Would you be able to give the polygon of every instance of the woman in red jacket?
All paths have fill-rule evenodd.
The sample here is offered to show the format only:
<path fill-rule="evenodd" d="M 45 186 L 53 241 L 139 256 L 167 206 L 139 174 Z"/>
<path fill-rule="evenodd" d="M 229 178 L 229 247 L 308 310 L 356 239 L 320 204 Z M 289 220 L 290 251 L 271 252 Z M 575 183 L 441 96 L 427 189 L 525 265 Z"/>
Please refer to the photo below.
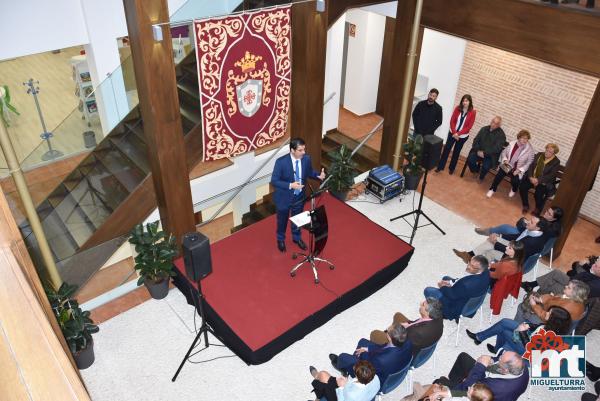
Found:
<path fill-rule="evenodd" d="M 491 279 L 499 280 L 508 275 L 512 275 L 523 271 L 524 257 L 524 246 L 522 242 L 518 241 L 510 241 L 506 248 L 505 257 L 499 261 L 491 264 L 489 269 Z"/>
<path fill-rule="evenodd" d="M 467 94 L 462 96 L 460 103 L 455 109 L 450 120 L 450 129 L 448 135 L 436 172 L 444 170 L 450 151 L 454 148 L 449 167 L 449 174 L 453 174 L 462 148 L 464 144 L 468 139 L 470 131 L 474 123 L 476 115 L 476 110 L 474 109 L 471 95 Z"/>

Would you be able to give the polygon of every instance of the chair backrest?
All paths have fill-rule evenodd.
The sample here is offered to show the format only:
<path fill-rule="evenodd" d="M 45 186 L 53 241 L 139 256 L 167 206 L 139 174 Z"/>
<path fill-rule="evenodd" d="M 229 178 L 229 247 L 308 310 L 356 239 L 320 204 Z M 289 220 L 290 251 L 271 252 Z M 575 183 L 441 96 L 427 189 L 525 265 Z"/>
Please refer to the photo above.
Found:
<path fill-rule="evenodd" d="M 411 367 L 416 369 L 417 368 L 423 365 L 433 354 L 437 345 L 437 342 L 430 346 L 422 349 L 414 356 Z"/>
<path fill-rule="evenodd" d="M 558 237 L 550 237 L 546 242 L 541 252 L 540 253 L 541 256 L 543 256 L 547 255 L 554 246 L 554 245 L 556 242 Z"/>
<path fill-rule="evenodd" d="M 579 320 L 572 321 L 569 331 L 570 334 L 574 335 L 577 328 L 578 324 L 586 318 L 588 313 L 589 313 L 589 306 L 586 305 L 584 312 Z"/>
<path fill-rule="evenodd" d="M 540 253 L 535 253 L 527 258 L 523 266 L 523 274 L 526 274 L 534 268 L 538 260 L 542 254 Z"/>
<path fill-rule="evenodd" d="M 395 373 L 389 375 L 386 380 L 382 383 L 380 391 L 381 394 L 386 394 L 392 391 L 400 385 L 405 378 L 411 366 L 413 359 L 411 358 L 407 364 L 402 369 Z"/>
<path fill-rule="evenodd" d="M 476 314 L 479 309 L 483 303 L 488 292 L 487 290 L 481 295 L 476 297 L 470 298 L 462 308 L 461 316 L 470 317 Z"/>

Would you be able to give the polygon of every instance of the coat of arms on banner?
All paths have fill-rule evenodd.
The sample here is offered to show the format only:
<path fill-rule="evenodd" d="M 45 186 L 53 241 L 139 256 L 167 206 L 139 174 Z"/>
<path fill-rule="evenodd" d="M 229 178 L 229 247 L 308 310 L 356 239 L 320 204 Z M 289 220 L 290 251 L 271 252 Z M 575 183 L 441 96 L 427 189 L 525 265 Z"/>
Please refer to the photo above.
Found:
<path fill-rule="evenodd" d="M 194 22 L 203 133 L 203 160 L 215 160 L 240 154 L 267 145 L 284 136 L 287 128 L 291 79 L 291 11 L 289 6 Z"/>

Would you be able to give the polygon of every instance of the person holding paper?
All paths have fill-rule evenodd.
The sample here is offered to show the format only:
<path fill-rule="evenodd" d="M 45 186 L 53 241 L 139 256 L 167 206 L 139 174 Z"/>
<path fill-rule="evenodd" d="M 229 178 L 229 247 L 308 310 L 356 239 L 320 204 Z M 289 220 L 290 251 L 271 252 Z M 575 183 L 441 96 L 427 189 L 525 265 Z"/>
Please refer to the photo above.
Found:
<path fill-rule="evenodd" d="M 306 145 L 303 139 L 299 138 L 294 138 L 290 140 L 290 154 L 282 156 L 276 160 L 271 180 L 271 183 L 275 189 L 274 194 L 274 200 L 277 212 L 277 246 L 280 252 L 286 252 L 285 237 L 285 233 L 290 212 L 292 216 L 302 212 L 304 204 L 304 200 L 305 196 L 304 187 L 308 178 L 324 180 L 325 176 L 324 168 L 319 175 L 314 171 L 312 167 L 310 156 L 306 154 Z M 308 246 L 302 241 L 300 228 L 291 223 L 291 231 L 293 242 L 297 244 L 300 249 L 306 250 Z"/>

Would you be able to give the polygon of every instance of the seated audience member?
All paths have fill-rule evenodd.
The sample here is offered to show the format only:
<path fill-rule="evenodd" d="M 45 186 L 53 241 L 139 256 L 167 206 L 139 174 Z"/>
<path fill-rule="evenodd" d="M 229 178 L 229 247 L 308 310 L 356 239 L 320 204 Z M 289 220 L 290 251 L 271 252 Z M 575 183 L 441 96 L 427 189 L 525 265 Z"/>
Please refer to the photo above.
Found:
<path fill-rule="evenodd" d="M 486 384 L 480 383 L 476 383 L 468 387 L 466 395 L 461 397 L 452 397 L 450 390 L 446 387 L 438 384 L 434 384 L 426 386 L 422 386 L 417 382 L 415 381 L 413 394 L 403 398 L 402 401 L 415 401 L 419 400 L 430 401 L 435 401 L 439 400 L 448 401 L 493 401 L 494 397 L 492 391 Z"/>
<path fill-rule="evenodd" d="M 571 327 L 572 320 L 568 311 L 561 307 L 556 306 L 551 308 L 546 314 L 546 324 L 538 324 L 520 323 L 511 319 L 503 319 L 498 322 L 487 329 L 477 333 L 466 330 L 467 335 L 478 345 L 487 339 L 496 336 L 496 342 L 494 346 L 487 344 L 487 348 L 491 353 L 495 353 L 502 349 L 509 351 L 513 351 L 520 355 L 525 354 L 525 348 L 531 337 L 540 330 L 552 331 L 560 335 L 568 335 Z"/>
<path fill-rule="evenodd" d="M 548 143 L 545 148 L 545 152 L 537 153 L 527 172 L 527 173 L 521 181 L 519 188 L 523 209 L 523 213 L 529 213 L 529 189 L 533 187 L 535 190 L 534 196 L 535 200 L 535 209 L 532 214 L 537 215 L 543 210 L 546 199 L 554 194 L 556 190 L 556 179 L 560 165 L 560 161 L 556 155 L 559 151 L 558 145 L 552 143 Z"/>
<path fill-rule="evenodd" d="M 352 377 L 355 373 L 350 369 L 360 360 L 368 361 L 373 365 L 381 383 L 385 381 L 390 374 L 397 372 L 408 364 L 412 356 L 412 345 L 410 339 L 407 341 L 407 329 L 399 323 L 394 323 L 384 334 L 389 342 L 384 345 L 376 344 L 363 338 L 359 342 L 353 354 L 343 353 L 339 355 L 331 354 L 329 356 L 333 366 L 344 374 L 348 372 Z"/>
<path fill-rule="evenodd" d="M 591 363 L 587 361 L 586 362 L 586 375 L 588 379 L 594 382 L 600 380 L 600 367 L 596 366 Z"/>
<path fill-rule="evenodd" d="M 482 127 L 475 138 L 471 149 L 467 158 L 467 165 L 472 173 L 479 173 L 479 182 L 481 183 L 490 169 L 495 167 L 499 156 L 503 148 L 506 138 L 505 134 L 501 127 L 502 119 L 498 115 L 492 119 L 490 125 Z M 481 161 L 481 167 L 477 164 Z"/>
<path fill-rule="evenodd" d="M 573 277 L 578 274 L 584 272 L 588 272 L 591 270 L 591 266 L 597 262 L 599 257 L 591 255 L 586 258 L 580 261 L 573 262 L 572 267 L 571 265 L 571 270 L 566 273 L 569 277 Z"/>
<path fill-rule="evenodd" d="M 541 251 L 549 238 L 544 234 L 548 229 L 548 222 L 544 219 L 533 216 L 525 221 L 525 229 L 521 231 L 519 235 L 513 234 L 504 235 L 501 237 L 497 234 L 490 234 L 486 240 L 470 252 L 453 249 L 453 252 L 466 263 L 474 254 L 481 254 L 490 260 L 499 260 L 504 257 L 506 249 L 506 244 L 510 241 L 517 241 L 522 243 L 524 248 L 524 261 L 530 256 Z"/>
<path fill-rule="evenodd" d="M 415 355 L 422 349 L 432 345 L 438 341 L 441 337 L 443 332 L 443 324 L 442 305 L 439 300 L 430 297 L 421 302 L 419 309 L 420 317 L 418 320 L 411 321 L 399 312 L 394 314 L 392 326 L 401 325 L 406 328 L 407 334 L 407 339 L 412 343 L 412 354 Z M 389 344 L 388 333 L 380 330 L 375 330 L 370 333 L 370 341 L 376 344 L 384 345 Z"/>
<path fill-rule="evenodd" d="M 475 251 L 468 252 L 453 250 L 455 254 L 465 261 L 470 260 L 472 253 L 476 253 L 481 254 L 490 260 L 495 260 L 498 258 L 502 258 L 497 262 L 491 263 L 489 268 L 490 272 L 490 277 L 495 280 L 499 280 L 505 276 L 515 274 L 523 270 L 524 256 L 525 252 L 523 243 L 520 241 L 510 241 L 505 249 L 505 253 L 502 253 L 491 248 L 489 240 L 476 248 Z"/>
<path fill-rule="evenodd" d="M 600 262 L 597 257 L 595 263 L 591 266 L 589 271 L 582 271 L 571 278 L 565 273 L 560 270 L 555 269 L 533 281 L 529 282 L 523 282 L 521 286 L 526 292 L 530 292 L 534 289 L 539 286 L 538 290 L 536 292 L 539 294 L 547 294 L 551 293 L 555 295 L 561 295 L 565 287 L 571 279 L 580 281 L 585 283 L 589 286 L 590 290 L 588 298 L 600 297 Z"/>
<path fill-rule="evenodd" d="M 489 190 L 486 195 L 488 198 L 492 197 L 497 190 L 499 185 L 505 176 L 509 175 L 511 183 L 511 189 L 508 195 L 511 199 L 517 193 L 520 182 L 522 178 L 527 171 L 534 157 L 535 152 L 529 141 L 531 137 L 529 131 L 525 130 L 521 130 L 517 135 L 517 139 L 510 142 L 508 146 L 503 150 L 500 156 L 500 164 L 498 170 Z"/>
<path fill-rule="evenodd" d="M 563 209 L 558 206 L 552 206 L 545 211 L 541 218 L 544 219 L 548 222 L 548 228 L 545 233 L 548 238 L 557 237 L 559 236 L 562 230 L 561 220 L 564 213 Z M 519 235 L 526 227 L 527 218 L 521 217 L 514 226 L 507 224 L 503 224 L 498 226 L 485 228 L 475 228 L 475 232 L 478 234 L 488 236 L 492 234 L 507 235 Z"/>
<path fill-rule="evenodd" d="M 600 381 L 596 381 L 595 385 L 594 383 L 594 388 L 595 394 L 587 392 L 581 395 L 581 401 L 596 401 L 600 400 Z"/>
<path fill-rule="evenodd" d="M 324 397 L 329 401 L 370 401 L 375 397 L 380 388 L 380 381 L 375 371 L 375 367 L 369 362 L 365 360 L 359 360 L 353 367 L 354 379 L 348 379 L 342 376 L 336 378 L 332 376 L 326 371 L 319 371 L 310 365 L 310 372 L 314 379 L 312 383 L 313 389 L 315 393 L 317 401 Z"/>
<path fill-rule="evenodd" d="M 460 397 L 465 395 L 469 387 L 476 383 L 484 384 L 492 391 L 494 401 L 515 401 L 526 391 L 529 380 L 529 372 L 524 360 L 517 353 L 510 351 L 504 351 L 498 356 L 494 357 L 487 355 L 482 355 L 476 360 L 466 353 L 459 354 L 448 376 L 435 380 L 438 384 L 446 387 L 442 390 L 451 397 Z M 434 392 L 429 399 L 437 399 L 438 395 Z"/>
<path fill-rule="evenodd" d="M 488 261 L 483 255 L 476 255 L 467 263 L 466 272 L 470 274 L 458 280 L 445 276 L 438 284 L 438 288 L 430 287 L 425 288 L 424 293 L 426 298 L 432 297 L 441 300 L 443 316 L 446 319 L 457 319 L 460 315 L 463 308 L 469 299 L 480 296 L 486 293 L 490 285 L 490 274 L 488 268 Z"/>
<path fill-rule="evenodd" d="M 545 323 L 547 316 L 546 312 L 555 306 L 560 306 L 568 311 L 573 321 L 579 321 L 583 316 L 585 309 L 585 304 L 587 300 L 589 292 L 589 286 L 581 281 L 575 280 L 571 280 L 565 287 L 561 296 L 549 294 L 540 295 L 532 292 L 519 306 L 517 313 L 514 318 L 518 323 L 525 322 L 536 324 Z"/>

